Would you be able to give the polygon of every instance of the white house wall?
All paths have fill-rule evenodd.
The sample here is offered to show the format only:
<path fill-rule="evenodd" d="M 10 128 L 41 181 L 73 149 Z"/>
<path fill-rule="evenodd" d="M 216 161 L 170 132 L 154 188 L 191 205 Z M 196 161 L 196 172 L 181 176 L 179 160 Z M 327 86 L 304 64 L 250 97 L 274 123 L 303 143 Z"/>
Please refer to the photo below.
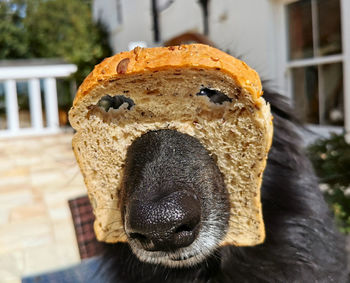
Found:
<path fill-rule="evenodd" d="M 267 0 L 211 0 L 209 12 L 209 37 L 218 47 L 235 55 L 241 56 L 250 65 L 258 71 L 264 78 L 276 80 L 277 76 L 276 59 L 276 45 L 273 10 L 274 2 Z M 94 19 L 99 19 L 107 25 L 111 34 L 110 42 L 115 52 L 127 50 L 130 42 L 137 41 L 143 41 L 149 46 L 160 45 L 153 42 L 153 29 L 151 0 L 119 0 L 122 8 L 122 23 L 118 24 L 117 13 L 117 0 L 94 0 Z M 190 31 L 203 32 L 202 10 L 197 0 L 175 0 L 172 5 L 159 14 L 159 28 L 161 41 L 165 41 L 184 32 Z M 163 0 L 160 4 L 168 1 Z"/>
<path fill-rule="evenodd" d="M 275 61 L 276 55 L 275 34 L 273 29 L 274 23 L 274 19 L 272 13 L 273 5 L 271 1 L 263 0 L 212 0 L 210 3 L 210 38 L 222 49 L 229 52 L 233 55 L 240 56 L 251 66 L 257 70 L 263 78 L 270 79 L 275 79 Z"/>
<path fill-rule="evenodd" d="M 159 22 L 161 39 L 166 41 L 185 32 L 190 31 L 198 32 L 199 33 L 203 33 L 203 23 L 201 6 L 199 5 L 197 0 L 175 0 L 171 6 L 160 13 L 160 20 Z"/>
<path fill-rule="evenodd" d="M 153 38 L 151 10 L 151 1 L 139 0 L 120 0 L 122 11 L 122 18 L 120 24 L 117 17 L 117 0 L 95 0 L 93 4 L 93 14 L 95 19 L 100 21 L 105 24 L 110 34 L 110 42 L 114 52 L 119 52 L 128 50 L 128 43 L 135 41 L 145 41 L 149 47 L 153 45 Z"/>
<path fill-rule="evenodd" d="M 116 1 L 112 0 L 99 0 L 93 2 L 93 15 L 94 19 L 98 19 L 99 20 L 103 23 L 105 24 L 109 31 L 115 31 L 118 26 L 117 12 L 117 8 Z"/>

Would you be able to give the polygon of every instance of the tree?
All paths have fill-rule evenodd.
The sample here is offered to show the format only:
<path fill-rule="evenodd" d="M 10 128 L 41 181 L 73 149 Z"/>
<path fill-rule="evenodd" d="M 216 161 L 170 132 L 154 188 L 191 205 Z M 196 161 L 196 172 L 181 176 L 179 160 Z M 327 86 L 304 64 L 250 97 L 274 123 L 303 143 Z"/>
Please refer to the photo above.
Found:
<path fill-rule="evenodd" d="M 0 59 L 7 59 L 28 58 L 28 53 L 26 39 L 26 34 L 23 25 L 23 17 L 20 15 L 23 14 L 23 9 L 20 8 L 24 5 L 19 1 L 1 1 L 0 4 Z"/>
<path fill-rule="evenodd" d="M 108 43 L 108 34 L 105 28 L 99 23 L 94 23 L 91 12 L 91 5 L 90 1 L 78 0 L 11 0 L 4 3 L 1 1 L 1 14 L 4 15 L 6 20 L 0 25 L 1 29 L 0 36 L 1 50 L 0 59 L 27 58 L 46 58 L 59 57 L 78 66 L 78 71 L 75 75 L 75 78 L 79 84 L 83 79 L 91 70 L 93 66 L 104 58 L 111 55 L 111 49 Z"/>

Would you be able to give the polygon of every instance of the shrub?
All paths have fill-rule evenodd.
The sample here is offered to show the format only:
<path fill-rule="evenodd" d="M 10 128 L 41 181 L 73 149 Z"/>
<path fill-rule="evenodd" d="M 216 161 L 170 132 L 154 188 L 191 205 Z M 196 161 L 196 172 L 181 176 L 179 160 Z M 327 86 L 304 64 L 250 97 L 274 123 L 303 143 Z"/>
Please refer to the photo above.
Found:
<path fill-rule="evenodd" d="M 333 210 L 341 231 L 350 235 L 350 145 L 345 141 L 344 134 L 339 135 L 333 134 L 327 139 L 320 139 L 308 147 L 308 152 L 321 183 L 320 188 L 323 192 L 326 199 L 329 203 Z"/>

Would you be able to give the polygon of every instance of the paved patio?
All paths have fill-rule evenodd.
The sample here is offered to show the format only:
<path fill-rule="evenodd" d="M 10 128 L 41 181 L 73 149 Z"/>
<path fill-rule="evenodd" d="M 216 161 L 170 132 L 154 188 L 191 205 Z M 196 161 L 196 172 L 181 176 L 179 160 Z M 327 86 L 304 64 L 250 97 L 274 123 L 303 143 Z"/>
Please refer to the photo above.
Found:
<path fill-rule="evenodd" d="M 86 194 L 82 177 L 74 157 L 71 147 L 72 133 L 64 133 L 56 135 L 27 138 L 0 139 L 0 282 L 20 282 L 20 278 L 24 276 L 62 268 L 80 262 L 79 252 L 76 243 L 75 235 L 67 200 Z"/>

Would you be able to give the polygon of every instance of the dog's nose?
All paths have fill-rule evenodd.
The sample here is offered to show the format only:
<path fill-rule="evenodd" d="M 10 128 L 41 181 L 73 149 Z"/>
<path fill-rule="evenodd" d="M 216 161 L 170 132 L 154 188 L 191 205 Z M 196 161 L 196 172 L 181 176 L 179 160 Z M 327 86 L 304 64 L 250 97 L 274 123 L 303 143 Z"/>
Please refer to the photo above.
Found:
<path fill-rule="evenodd" d="M 130 238 L 139 242 L 145 250 L 152 251 L 171 251 L 183 247 L 189 246 L 196 239 L 199 229 L 201 217 L 200 201 L 195 195 L 187 191 L 183 190 L 174 192 L 156 200 L 132 200 L 127 207 L 125 221 L 125 225 L 126 231 Z"/>

